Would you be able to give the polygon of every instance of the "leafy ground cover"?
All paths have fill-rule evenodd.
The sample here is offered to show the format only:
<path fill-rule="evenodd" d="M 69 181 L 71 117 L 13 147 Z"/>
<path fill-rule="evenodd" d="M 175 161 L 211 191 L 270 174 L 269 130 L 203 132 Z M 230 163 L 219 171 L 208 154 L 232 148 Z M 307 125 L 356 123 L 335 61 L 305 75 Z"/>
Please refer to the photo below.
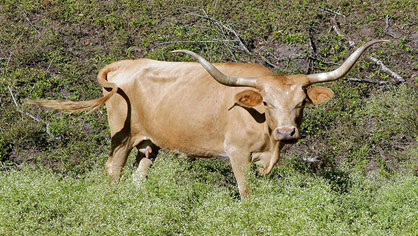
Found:
<path fill-rule="evenodd" d="M 44 234 L 143 235 L 270 235 L 275 234 L 296 235 L 350 235 L 355 234 L 378 235 L 417 235 L 418 107 L 418 27 L 417 20 L 418 4 L 414 0 L 286 1 L 80 1 L 17 1 L 2 0 L 0 4 L 0 194 L 0 234 L 34 235 Z M 231 61 L 260 63 L 279 73 L 309 73 L 334 69 L 355 48 L 350 41 L 358 45 L 375 38 L 390 38 L 391 42 L 374 47 L 365 54 L 346 77 L 376 81 L 398 82 L 366 56 L 374 56 L 406 80 L 400 84 L 381 85 L 343 80 L 325 85 L 335 91 L 335 96 L 328 104 L 307 107 L 302 131 L 304 138 L 297 144 L 284 148 L 283 158 L 270 176 L 262 177 L 250 172 L 252 194 L 245 202 L 238 200 L 234 179 L 227 161 L 216 159 L 190 161 L 182 156 L 166 152 L 159 157 L 149 179 L 138 188 L 131 183 L 132 157 L 120 185 L 116 187 L 110 187 L 104 174 L 104 164 L 109 151 L 110 142 L 105 107 L 91 114 L 70 114 L 23 105 L 24 98 L 44 98 L 86 100 L 101 96 L 101 89 L 96 82 L 96 74 L 105 64 L 122 59 L 145 57 L 162 60 L 191 60 L 186 56 L 170 54 L 171 50 L 183 48 L 198 52 L 213 62 Z M 303 161 L 310 159 L 320 160 L 314 163 Z"/>
<path fill-rule="evenodd" d="M 267 178 L 256 177 L 254 173 L 250 173 L 253 190 L 249 198 L 242 201 L 235 197 L 236 191 L 218 181 L 226 177 L 219 174 L 224 164 L 220 161 L 211 162 L 209 168 L 208 161 L 202 160 L 191 161 L 171 154 L 162 154 L 159 158 L 148 179 L 139 186 L 132 184 L 131 169 L 126 170 L 124 176 L 119 186 L 110 187 L 103 171 L 93 170 L 80 177 L 58 175 L 49 170 L 30 167 L 4 173 L 0 177 L 2 184 L 0 188 L 0 230 L 1 234 L 30 235 L 214 235 L 351 235 L 414 235 L 417 231 L 418 212 L 416 204 L 418 200 L 418 177 L 410 172 L 395 175 L 389 180 L 379 175 L 366 176 L 354 173 L 349 174 L 352 181 L 349 192 L 343 193 L 333 190 L 333 186 L 323 178 L 304 174 L 287 167 L 279 167 L 273 175 Z M 205 171 L 205 177 L 200 176 L 199 171 Z"/>

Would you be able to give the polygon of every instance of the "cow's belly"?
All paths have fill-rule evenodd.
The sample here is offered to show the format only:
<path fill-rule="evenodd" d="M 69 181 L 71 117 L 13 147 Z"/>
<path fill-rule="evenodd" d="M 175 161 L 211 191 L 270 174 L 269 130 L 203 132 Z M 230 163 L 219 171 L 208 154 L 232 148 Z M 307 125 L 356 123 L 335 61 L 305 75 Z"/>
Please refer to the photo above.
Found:
<path fill-rule="evenodd" d="M 224 135 L 222 132 L 218 132 L 216 127 L 203 127 L 195 123 L 194 124 L 188 123 L 181 123 L 177 120 L 172 120 L 168 122 L 164 119 L 158 118 L 150 122 L 143 123 L 136 129 L 134 123 L 132 130 L 133 137 L 146 137 L 161 148 L 179 151 L 189 155 L 206 156 L 216 156 L 225 153 L 224 148 Z"/>

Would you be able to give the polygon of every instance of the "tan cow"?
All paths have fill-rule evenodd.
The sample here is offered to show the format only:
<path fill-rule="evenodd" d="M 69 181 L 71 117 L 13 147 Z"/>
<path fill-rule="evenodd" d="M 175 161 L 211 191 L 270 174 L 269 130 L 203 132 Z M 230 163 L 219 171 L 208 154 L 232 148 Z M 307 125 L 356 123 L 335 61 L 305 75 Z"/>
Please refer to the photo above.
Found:
<path fill-rule="evenodd" d="M 324 73 L 305 75 L 276 75 L 262 65 L 234 63 L 218 63 L 213 65 L 195 53 L 185 50 L 174 51 L 186 53 L 197 59 L 201 63 L 183 62 L 167 62 L 144 59 L 119 61 L 106 66 L 98 73 L 98 82 L 104 87 L 104 96 L 93 100 L 80 102 L 48 100 L 28 100 L 29 103 L 63 110 L 78 111 L 96 109 L 106 103 L 112 143 L 110 156 L 106 163 L 107 172 L 111 177 L 118 179 L 125 164 L 129 153 L 135 147 L 144 151 L 147 155 L 138 167 L 140 174 L 144 176 L 151 163 L 147 158 L 152 151 L 152 145 L 167 149 L 180 151 L 188 155 L 207 157 L 216 156 L 229 156 L 240 194 L 245 195 L 248 191 L 245 175 L 250 161 L 260 165 L 259 172 L 268 175 L 279 159 L 280 150 L 284 144 L 293 143 L 300 137 L 299 131 L 304 107 L 307 103 L 320 104 L 329 100 L 334 95 L 330 89 L 318 86 L 309 88 L 312 84 L 332 81 L 344 76 L 368 47 L 383 40 L 374 40 L 357 49 L 337 70 Z"/>

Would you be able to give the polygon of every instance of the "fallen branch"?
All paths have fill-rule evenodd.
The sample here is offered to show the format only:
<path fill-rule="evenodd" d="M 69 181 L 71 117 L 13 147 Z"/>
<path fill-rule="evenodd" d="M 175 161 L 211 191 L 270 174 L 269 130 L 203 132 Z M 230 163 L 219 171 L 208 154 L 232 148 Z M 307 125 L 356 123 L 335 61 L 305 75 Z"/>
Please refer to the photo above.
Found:
<path fill-rule="evenodd" d="M 280 62 L 282 61 L 294 59 L 301 60 L 305 60 L 306 58 L 301 56 L 297 54 L 290 55 L 286 57 L 278 57 L 273 54 L 274 53 L 268 52 L 267 51 L 266 55 L 269 56 L 273 57 L 276 62 Z M 260 53 L 258 53 L 258 54 L 262 60 L 266 62 L 266 63 L 274 68 L 281 68 L 275 65 L 275 64 L 265 57 Z"/>
<path fill-rule="evenodd" d="M 217 43 L 234 42 L 239 42 L 236 40 L 210 40 L 196 41 L 192 41 L 184 40 L 186 41 L 179 40 L 181 41 L 171 41 L 158 43 L 157 42 L 156 47 L 163 45 L 174 44 L 191 43 Z"/>
<path fill-rule="evenodd" d="M 354 82 L 365 83 L 373 84 L 384 85 L 390 85 L 388 84 L 395 85 L 399 83 L 400 82 L 390 81 L 375 81 L 362 79 L 354 78 L 347 78 L 346 81 Z"/>
<path fill-rule="evenodd" d="M 7 57 L 7 62 L 5 67 L 3 73 L 6 73 L 8 67 L 11 60 L 11 52 L 8 58 Z"/>
<path fill-rule="evenodd" d="M 314 40 L 312 32 L 312 28 L 309 28 L 309 45 L 313 55 L 311 55 L 315 58 L 316 58 L 317 50 L 317 48 L 314 42 Z"/>
<path fill-rule="evenodd" d="M 230 48 L 228 44 L 225 44 L 225 45 L 227 49 L 230 53 L 233 58 L 233 59 L 236 63 L 238 61 L 234 53 Z"/>
<path fill-rule="evenodd" d="M 27 16 L 26 12 L 19 7 L 18 7 L 21 11 L 23 16 L 29 23 L 35 31 L 39 34 L 41 34 L 32 23 L 28 16 Z"/>
<path fill-rule="evenodd" d="M 266 63 L 274 68 L 277 68 L 275 69 L 279 68 L 279 67 L 275 65 L 262 55 L 259 53 L 259 55 Z"/>
<path fill-rule="evenodd" d="M 385 28 L 384 30 L 385 34 L 386 34 L 396 39 L 398 39 L 402 37 L 402 35 L 396 35 L 395 33 L 391 32 L 389 28 L 390 28 L 390 18 L 388 14 L 385 17 Z"/>
<path fill-rule="evenodd" d="M 322 63 L 328 65 L 333 65 L 338 66 L 341 64 L 339 63 L 327 61 L 319 61 Z"/>
<path fill-rule="evenodd" d="M 346 16 L 344 15 L 339 12 L 328 8 L 320 7 L 315 7 L 318 9 L 322 11 L 323 11 L 334 14 L 334 15 L 338 15 L 344 17 Z"/>
<path fill-rule="evenodd" d="M 55 58 L 52 58 L 47 68 L 46 72 L 49 72 L 49 70 Z"/>
<path fill-rule="evenodd" d="M 321 160 L 316 157 L 308 157 L 310 158 L 303 157 L 302 160 L 309 163 L 316 163 L 321 162 L 319 161 Z"/>
<path fill-rule="evenodd" d="M 367 58 L 375 63 L 380 66 L 381 70 L 385 72 L 397 80 L 396 82 L 382 81 L 377 81 L 373 82 L 365 80 L 364 79 L 364 83 L 372 83 L 381 85 L 384 84 L 396 84 L 400 83 L 405 82 L 405 79 L 400 76 L 396 73 L 394 72 L 384 65 L 382 61 L 376 58 L 369 56 Z M 355 42 L 348 39 L 347 38 L 341 31 L 338 27 L 338 25 L 335 19 L 333 17 L 333 20 L 332 20 L 334 24 L 332 28 L 333 28 L 336 33 L 340 35 L 343 39 L 345 38 L 349 43 L 351 47 L 355 46 L 356 44 Z M 360 79 L 351 78 L 351 81 L 349 78 L 348 81 L 356 82 L 360 82 Z M 388 15 L 386 15 L 386 22 L 388 28 L 389 22 Z"/>
<path fill-rule="evenodd" d="M 10 87 L 11 86 L 7 86 L 10 94 L 15 105 L 17 109 L 20 113 L 29 117 L 33 119 L 38 122 L 45 124 L 46 128 L 46 133 L 53 138 L 58 140 L 59 138 L 56 137 L 51 134 L 49 128 L 49 123 L 46 122 L 38 118 L 27 112 L 22 111 L 19 106 Z"/>
<path fill-rule="evenodd" d="M 385 18 L 385 24 L 386 22 L 385 26 L 385 30 L 389 30 L 388 29 L 390 25 L 389 26 L 390 22 L 389 15 L 387 14 Z"/>
<path fill-rule="evenodd" d="M 235 48 L 239 48 L 251 55 L 251 53 L 248 49 L 243 43 L 238 34 L 232 28 L 213 18 L 209 17 L 206 11 L 202 9 L 194 8 L 204 13 L 203 15 L 192 12 L 185 14 L 190 15 L 207 20 L 210 22 L 211 27 L 195 25 L 194 23 L 185 25 L 182 26 L 186 28 L 193 27 L 197 27 L 204 30 L 210 30 L 214 32 L 223 39 L 211 38 L 204 40 L 197 41 L 185 40 L 171 41 L 158 43 L 154 46 L 157 47 L 164 45 L 175 44 L 189 43 L 193 44 L 200 44 L 219 43 L 223 43 L 226 49 L 231 55 L 233 61 L 237 62 L 237 58 L 234 52 Z M 230 39 L 233 33 L 234 39 Z M 208 34 L 204 34 L 206 38 Z"/>
<path fill-rule="evenodd" d="M 314 61 L 317 60 L 317 48 L 315 44 L 313 35 L 313 31 L 312 27 L 309 27 L 308 33 L 309 39 L 309 46 L 311 51 L 311 55 L 308 57 L 308 61 L 306 70 L 306 74 L 311 74 L 314 68 Z"/>
<path fill-rule="evenodd" d="M 400 76 L 396 73 L 391 70 L 384 65 L 382 61 L 381 61 L 376 58 L 369 56 L 368 57 L 369 59 L 374 62 L 378 65 L 379 65 L 382 71 L 387 73 L 397 80 L 399 83 L 404 82 L 405 82 L 405 79 Z"/>
<path fill-rule="evenodd" d="M 158 43 L 154 46 L 157 47 L 164 45 L 175 44 L 192 43 L 198 43 L 202 44 L 211 43 L 224 43 L 227 49 L 230 53 L 234 60 L 235 61 L 237 61 L 236 57 L 229 47 L 228 42 L 239 42 L 236 40 L 221 40 L 215 39 L 217 40 L 211 40 L 193 41 L 182 40 L 178 41 L 171 41 L 159 43 Z"/>
<path fill-rule="evenodd" d="M 195 13 L 191 12 L 186 15 L 190 15 L 208 20 L 212 22 L 222 28 L 228 31 L 233 34 L 240 45 L 243 49 L 245 51 L 249 54 L 252 55 L 252 54 L 244 44 L 236 31 L 230 27 L 226 25 L 221 22 L 220 21 L 208 16 L 204 10 L 205 16 Z"/>
<path fill-rule="evenodd" d="M 347 38 L 342 32 L 339 28 L 337 23 L 335 19 L 336 18 L 332 18 L 333 25 L 332 28 L 335 32 L 343 38 Z M 345 39 L 349 42 L 350 47 L 351 47 L 355 46 L 355 42 L 349 39 Z"/>
<path fill-rule="evenodd" d="M 274 53 L 268 52 L 266 54 L 271 56 L 277 61 L 283 61 L 291 59 L 306 59 L 306 58 L 301 56 L 298 54 L 294 54 L 284 57 L 278 57 L 273 54 Z"/>

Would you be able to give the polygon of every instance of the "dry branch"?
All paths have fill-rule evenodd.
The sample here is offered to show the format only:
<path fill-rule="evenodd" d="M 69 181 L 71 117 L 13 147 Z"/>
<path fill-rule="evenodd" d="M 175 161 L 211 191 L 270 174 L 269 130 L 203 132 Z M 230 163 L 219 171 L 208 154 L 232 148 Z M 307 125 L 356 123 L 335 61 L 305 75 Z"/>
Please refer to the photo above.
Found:
<path fill-rule="evenodd" d="M 335 18 L 332 18 L 331 20 L 333 23 L 332 29 L 339 35 L 343 38 L 347 38 L 346 39 L 349 43 L 350 47 L 351 47 L 355 46 L 355 42 L 351 40 L 344 35 L 340 29 L 339 30 L 338 24 Z"/>
<path fill-rule="evenodd" d="M 302 160 L 309 163 L 316 163 L 321 162 L 319 161 L 321 160 L 316 157 L 308 157 L 310 158 L 303 157 Z"/>
<path fill-rule="evenodd" d="M 309 45 L 313 55 L 313 57 L 316 57 L 317 52 L 317 48 L 314 42 L 312 32 L 311 33 L 312 29 L 310 29 L 309 32 Z"/>
<path fill-rule="evenodd" d="M 375 63 L 380 66 L 381 70 L 386 73 L 388 74 L 397 80 L 396 82 L 380 81 L 376 81 L 364 80 L 362 81 L 359 79 L 354 78 L 348 79 L 348 81 L 357 82 L 372 83 L 381 85 L 386 84 L 396 84 L 400 83 L 405 82 L 405 79 L 394 72 L 384 65 L 384 63 L 380 60 L 376 58 L 369 56 L 367 58 Z M 350 46 L 355 46 L 356 44 L 355 42 L 348 39 L 347 40 L 347 36 L 343 35 L 334 17 L 332 20 L 334 24 L 332 28 L 333 28 L 336 33 L 340 35 L 343 39 L 345 39 L 349 42 Z M 388 16 L 388 15 L 386 15 L 386 18 L 387 28 L 389 23 Z"/>
<path fill-rule="evenodd" d="M 274 54 L 270 52 L 266 52 L 266 56 L 270 56 L 271 57 L 277 62 L 279 62 L 287 60 L 295 59 L 300 60 L 305 60 L 306 58 L 297 54 L 292 54 L 288 56 L 284 57 L 278 57 L 274 55 Z M 274 68 L 281 68 L 277 66 L 267 58 L 260 53 L 258 53 L 259 57 L 265 62 L 269 65 Z M 309 57 L 310 59 L 312 58 L 310 57 Z"/>
<path fill-rule="evenodd" d="M 388 30 L 390 22 L 389 15 L 387 14 L 385 18 L 385 24 L 386 22 L 385 29 L 386 30 Z"/>
<path fill-rule="evenodd" d="M 283 61 L 293 59 L 304 59 L 306 58 L 298 54 L 292 54 L 288 56 L 284 57 L 278 57 L 273 54 L 274 53 L 268 52 L 266 54 L 271 56 L 277 61 Z"/>
<path fill-rule="evenodd" d="M 5 73 L 6 72 L 8 67 L 11 60 L 11 52 L 8 58 L 7 57 L 7 62 L 5 68 L 6 69 L 2 72 Z"/>
<path fill-rule="evenodd" d="M 156 47 L 162 45 L 174 44 L 191 43 L 217 43 L 234 42 L 239 42 L 236 40 L 222 40 L 218 39 L 220 40 L 211 40 L 193 41 L 184 40 L 175 41 L 171 41 L 158 43 L 157 42 Z"/>
<path fill-rule="evenodd" d="M 379 65 L 382 71 L 387 73 L 397 80 L 399 83 L 404 82 L 405 82 L 405 79 L 400 76 L 396 73 L 391 70 L 384 65 L 382 61 L 370 56 L 368 56 L 369 59 L 374 62 L 378 65 Z"/>
<path fill-rule="evenodd" d="M 46 128 L 46 133 L 50 136 L 55 139 L 59 139 L 57 137 L 53 136 L 50 132 L 49 127 L 49 123 L 46 122 L 38 118 L 27 112 L 25 112 L 22 110 L 20 108 L 16 100 L 12 90 L 9 85 L 8 87 L 7 85 L 10 94 L 14 103 L 14 104 L 19 112 L 22 114 L 27 116 L 38 122 L 45 124 Z"/>
<path fill-rule="evenodd" d="M 346 16 L 344 15 L 339 12 L 328 8 L 320 7 L 315 7 L 318 9 L 325 12 L 335 14 L 333 15 L 338 15 L 344 17 Z"/>
<path fill-rule="evenodd" d="M 217 38 L 210 38 L 207 40 L 200 40 L 196 41 L 190 40 L 186 40 L 170 41 L 158 43 L 154 46 L 156 47 L 173 44 L 180 44 L 184 43 L 199 44 L 220 43 L 224 44 L 226 49 L 231 55 L 232 59 L 236 62 L 237 58 L 234 53 L 236 48 L 240 48 L 250 55 L 252 54 L 244 44 L 240 38 L 237 32 L 229 26 L 224 24 L 220 21 L 213 18 L 209 16 L 205 10 L 196 8 L 195 9 L 202 12 L 202 14 L 198 14 L 194 12 L 187 13 L 186 15 L 190 15 L 199 18 L 209 21 L 212 27 L 201 26 L 197 26 L 197 27 L 201 29 L 208 30 L 212 30 L 221 37 Z M 182 26 L 187 28 L 192 26 L 196 28 L 196 24 L 188 24 Z M 233 35 L 233 39 L 230 39 L 232 35 Z"/>
<path fill-rule="evenodd" d="M 47 68 L 46 72 L 49 72 L 49 70 L 55 58 L 52 58 Z"/>
<path fill-rule="evenodd" d="M 252 55 L 252 54 L 245 45 L 242 41 L 238 34 L 235 30 L 219 21 L 213 18 L 208 16 L 204 10 L 205 16 L 195 13 L 192 12 L 187 14 L 187 15 L 191 15 L 196 17 L 208 20 L 217 25 L 222 29 L 224 29 L 228 31 L 233 34 L 240 45 L 248 54 Z"/>
<path fill-rule="evenodd" d="M 41 34 L 32 23 L 28 16 L 27 16 L 26 12 L 19 7 L 18 7 L 20 10 L 22 14 L 26 21 L 30 22 L 29 23 L 35 31 L 39 34 Z"/>
<path fill-rule="evenodd" d="M 311 56 L 308 57 L 308 61 L 306 70 L 306 74 L 311 74 L 313 70 L 314 61 L 317 60 L 317 48 L 314 41 L 313 33 L 313 29 L 310 27 L 308 31 L 309 41 L 309 45 L 311 52 Z"/>
<path fill-rule="evenodd" d="M 272 66 L 272 67 L 277 69 L 279 67 L 275 65 L 265 57 L 261 54 L 259 52 L 259 56 L 269 65 Z"/>
<path fill-rule="evenodd" d="M 390 84 L 394 85 L 399 83 L 398 82 L 390 81 L 375 81 L 362 79 L 354 78 L 349 78 L 345 80 L 348 81 L 353 82 L 366 83 L 382 85 L 386 85 Z"/>

